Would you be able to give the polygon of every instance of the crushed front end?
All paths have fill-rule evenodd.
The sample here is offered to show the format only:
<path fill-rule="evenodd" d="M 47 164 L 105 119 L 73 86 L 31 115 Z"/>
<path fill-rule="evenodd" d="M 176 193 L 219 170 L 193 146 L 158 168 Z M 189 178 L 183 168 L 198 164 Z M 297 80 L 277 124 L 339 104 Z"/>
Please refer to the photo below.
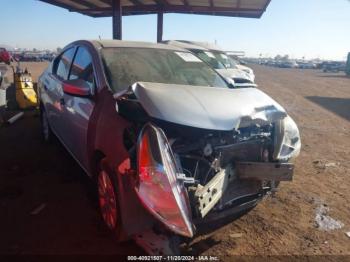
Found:
<path fill-rule="evenodd" d="M 273 122 L 262 125 L 253 123 L 248 126 L 229 131 L 202 130 L 194 128 L 178 127 L 174 125 L 165 124 L 162 129 L 169 130 L 169 140 L 174 153 L 179 172 L 188 178 L 185 184 L 190 200 L 193 220 L 196 225 L 222 218 L 225 216 L 251 208 L 268 192 L 273 192 L 281 181 L 292 181 L 294 164 L 287 162 L 298 153 L 300 140 L 296 141 L 293 145 L 286 144 L 286 140 L 281 133 L 281 125 L 285 127 L 286 117 Z M 282 151 L 289 151 L 289 155 L 284 155 L 282 160 Z"/>
<path fill-rule="evenodd" d="M 245 89 L 238 92 L 219 90 L 216 96 L 221 96 L 220 103 L 233 103 L 218 107 L 209 103 L 203 111 L 208 96 L 203 96 L 203 92 L 212 92 L 212 90 L 196 87 L 189 94 L 195 98 L 190 105 L 192 112 L 185 108 L 188 104 L 172 104 L 173 108 L 183 108 L 172 113 L 165 101 L 175 101 L 169 91 L 163 95 L 163 89 L 154 84 L 134 85 L 132 92 L 118 95 L 118 105 L 119 113 L 135 122 L 135 128 L 128 131 L 130 137 L 138 137 L 133 141 L 137 150 L 134 158 L 137 181 L 135 188 L 136 194 L 147 211 L 173 236 L 180 236 L 188 239 L 194 236 L 200 226 L 250 210 L 269 192 L 274 192 L 281 181 L 292 181 L 294 165 L 290 162 L 299 154 L 301 144 L 299 132 L 295 123 L 278 104 L 256 89 Z M 150 243 L 168 246 L 158 249 L 166 253 L 170 252 L 169 235 L 163 232 L 158 235 L 153 228 L 143 234 L 142 238 L 136 238 L 141 245 L 148 239 L 146 250 L 155 250 Z M 168 90 L 182 92 L 186 88 L 173 85 Z M 250 98 L 256 102 L 245 104 L 240 99 Z M 191 117 L 198 117 L 192 121 L 193 126 L 188 125 L 191 121 Z M 194 91 L 200 92 L 196 97 Z M 160 241 L 164 235 L 169 236 Z M 225 112 L 220 111 L 224 107 Z"/>

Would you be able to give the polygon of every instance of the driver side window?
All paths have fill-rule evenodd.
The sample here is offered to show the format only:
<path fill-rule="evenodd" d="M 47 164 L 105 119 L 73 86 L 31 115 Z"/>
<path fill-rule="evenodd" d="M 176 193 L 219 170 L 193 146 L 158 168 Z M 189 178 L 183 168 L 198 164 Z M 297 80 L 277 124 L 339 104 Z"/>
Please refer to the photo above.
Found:
<path fill-rule="evenodd" d="M 55 62 L 53 70 L 53 74 L 56 75 L 63 80 L 67 80 L 70 68 L 71 62 L 73 58 L 75 52 L 75 48 L 71 48 L 67 50 L 57 58 L 59 59 L 55 61 Z"/>
<path fill-rule="evenodd" d="M 94 85 L 94 75 L 92 58 L 88 50 L 84 47 L 79 47 L 76 55 L 73 62 L 71 72 L 69 78 L 69 80 L 73 80 L 78 79 L 84 80 L 88 86 L 92 89 Z"/>

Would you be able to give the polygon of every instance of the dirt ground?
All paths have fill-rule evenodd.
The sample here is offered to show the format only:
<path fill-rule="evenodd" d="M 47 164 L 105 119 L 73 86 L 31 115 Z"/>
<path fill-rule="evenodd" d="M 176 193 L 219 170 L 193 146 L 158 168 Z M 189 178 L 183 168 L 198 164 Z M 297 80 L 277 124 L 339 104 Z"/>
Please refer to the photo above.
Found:
<path fill-rule="evenodd" d="M 315 70 L 281 69 L 253 65 L 259 87 L 282 105 L 298 124 L 302 138 L 302 151 L 296 162 L 294 181 L 281 184 L 279 190 L 274 197 L 267 197 L 256 208 L 246 215 L 209 234 L 198 237 L 190 244 L 190 253 L 219 256 L 224 261 L 235 255 L 269 256 L 274 255 L 350 255 L 350 238 L 344 233 L 350 231 L 350 79 L 341 74 L 328 74 Z M 26 112 L 25 116 L 14 124 L 0 128 L 0 254 L 144 254 L 132 241 L 118 245 L 105 229 L 97 212 L 97 204 L 92 195 L 92 185 L 79 167 L 59 144 L 46 145 L 41 142 L 39 132 L 39 119 L 34 112 Z M 325 231 L 315 223 L 316 211 L 321 207 L 329 209 L 327 214 L 322 214 L 339 221 L 342 227 L 334 230 Z M 25 63 L 36 81 L 38 75 L 45 67 L 46 63 Z M 39 207 L 44 208 L 37 214 L 31 214 Z"/>

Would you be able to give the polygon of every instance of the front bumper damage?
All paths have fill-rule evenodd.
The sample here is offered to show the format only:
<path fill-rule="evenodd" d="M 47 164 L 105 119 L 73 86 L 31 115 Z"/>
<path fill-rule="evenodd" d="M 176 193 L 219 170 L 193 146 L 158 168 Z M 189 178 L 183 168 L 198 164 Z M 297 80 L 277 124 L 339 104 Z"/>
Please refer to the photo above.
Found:
<path fill-rule="evenodd" d="M 136 146 L 130 148 L 131 156 L 134 166 L 135 176 L 134 187 L 138 198 L 150 217 L 134 215 L 132 220 L 128 214 L 124 219 L 128 233 L 150 254 L 167 254 L 174 253 L 174 239 L 179 238 L 188 242 L 201 226 L 220 224 L 212 222 L 252 209 L 266 194 L 274 191 L 279 181 L 292 181 L 294 165 L 287 162 L 298 156 L 300 149 L 300 137 L 296 124 L 286 113 L 282 107 L 265 94 L 254 88 L 228 90 L 203 87 L 191 88 L 187 86 L 170 85 L 155 83 L 135 83 L 126 93 L 116 95 L 118 112 L 123 116 L 137 123 L 133 130 L 128 130 L 129 136 Z M 212 103 L 212 96 L 221 103 Z M 136 230 L 133 222 L 137 223 Z M 174 115 L 174 108 L 178 109 Z M 127 200 L 124 206 L 128 206 Z"/>
<path fill-rule="evenodd" d="M 197 187 L 192 196 L 196 204 L 197 213 L 201 215 L 193 220 L 199 234 L 203 228 L 205 232 L 208 225 L 213 225 L 218 221 L 228 218 L 233 217 L 253 208 L 260 202 L 265 194 L 262 190 L 262 184 L 267 181 L 291 181 L 293 177 L 294 165 L 290 163 L 236 162 L 233 169 L 233 165 L 219 172 L 204 186 Z M 156 232 L 151 229 L 139 234 L 135 235 L 134 240 L 149 254 L 155 255 L 174 254 L 180 254 L 181 252 L 177 244 L 181 242 L 180 238 L 175 235 Z"/>
<path fill-rule="evenodd" d="M 229 167 L 220 171 L 204 186 L 198 186 L 194 194 L 194 201 L 196 204 L 196 208 L 202 219 L 216 206 L 217 210 L 222 210 L 229 206 L 239 198 L 257 194 L 259 193 L 259 185 L 265 181 L 291 181 L 293 176 L 294 165 L 290 163 L 275 163 L 253 162 L 236 162 L 235 168 Z M 244 180 L 255 180 L 256 187 L 252 186 L 255 182 L 250 181 L 249 186 L 244 187 Z M 234 188 L 233 184 L 238 182 L 236 180 L 240 180 L 240 189 Z"/>

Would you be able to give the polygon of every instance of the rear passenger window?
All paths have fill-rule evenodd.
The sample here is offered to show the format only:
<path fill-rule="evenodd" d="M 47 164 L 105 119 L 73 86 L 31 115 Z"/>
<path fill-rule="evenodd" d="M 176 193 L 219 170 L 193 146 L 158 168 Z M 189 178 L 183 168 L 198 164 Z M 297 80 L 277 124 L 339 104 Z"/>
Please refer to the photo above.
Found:
<path fill-rule="evenodd" d="M 94 78 L 92 60 L 91 56 L 87 49 L 83 47 L 79 47 L 73 63 L 69 79 L 72 80 L 77 79 L 81 79 L 85 81 L 90 87 L 93 87 L 94 82 Z"/>
<path fill-rule="evenodd" d="M 71 63 L 72 60 L 75 52 L 75 48 L 71 48 L 66 51 L 60 56 L 58 61 L 56 62 L 54 70 L 54 74 L 55 74 L 64 80 L 66 80 L 68 77 L 69 72 Z"/>

